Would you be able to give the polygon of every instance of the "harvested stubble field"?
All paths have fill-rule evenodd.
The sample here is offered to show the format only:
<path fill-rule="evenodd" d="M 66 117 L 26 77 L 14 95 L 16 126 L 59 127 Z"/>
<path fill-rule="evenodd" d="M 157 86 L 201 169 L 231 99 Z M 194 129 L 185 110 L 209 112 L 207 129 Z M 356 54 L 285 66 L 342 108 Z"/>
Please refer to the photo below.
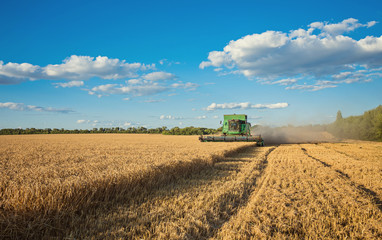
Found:
<path fill-rule="evenodd" d="M 382 237 L 382 143 L 364 142 L 352 142 L 301 144 L 284 144 L 258 148 L 249 143 L 200 143 L 195 136 L 130 135 L 111 134 L 107 135 L 56 135 L 0 136 L 0 216 L 1 238 L 50 239 L 209 239 L 334 239 L 377 239 Z"/>

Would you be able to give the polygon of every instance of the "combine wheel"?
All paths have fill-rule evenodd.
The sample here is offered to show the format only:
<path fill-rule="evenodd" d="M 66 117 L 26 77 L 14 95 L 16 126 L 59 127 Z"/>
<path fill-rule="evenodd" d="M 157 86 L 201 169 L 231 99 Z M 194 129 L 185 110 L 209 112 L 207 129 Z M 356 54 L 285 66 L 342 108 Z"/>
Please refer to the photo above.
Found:
<path fill-rule="evenodd" d="M 264 141 L 260 141 L 262 142 L 257 142 L 257 146 L 262 146 L 260 147 L 264 146 Z"/>

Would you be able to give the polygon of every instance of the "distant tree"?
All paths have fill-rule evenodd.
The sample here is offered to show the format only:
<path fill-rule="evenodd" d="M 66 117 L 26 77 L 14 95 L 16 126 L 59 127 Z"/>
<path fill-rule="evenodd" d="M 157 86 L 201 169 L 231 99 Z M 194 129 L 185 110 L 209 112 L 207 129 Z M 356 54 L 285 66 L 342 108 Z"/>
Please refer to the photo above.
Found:
<path fill-rule="evenodd" d="M 341 111 L 340 110 L 337 112 L 336 121 L 341 121 L 343 118 Z"/>
<path fill-rule="evenodd" d="M 375 118 L 373 119 L 374 131 L 376 135 L 376 138 L 382 140 L 382 106 L 379 106 L 378 108 L 378 112 L 376 114 Z"/>

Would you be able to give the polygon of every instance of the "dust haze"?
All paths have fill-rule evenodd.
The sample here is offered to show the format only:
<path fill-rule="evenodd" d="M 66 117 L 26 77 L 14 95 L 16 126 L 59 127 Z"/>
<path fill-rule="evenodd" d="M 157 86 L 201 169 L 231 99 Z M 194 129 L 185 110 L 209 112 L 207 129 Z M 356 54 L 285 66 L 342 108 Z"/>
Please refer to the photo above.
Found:
<path fill-rule="evenodd" d="M 323 130 L 319 130 L 309 126 L 305 127 L 281 127 L 273 128 L 265 126 L 254 126 L 252 130 L 252 135 L 261 135 L 266 145 L 278 144 L 299 143 L 308 143 L 329 142 L 333 142 L 338 140 L 329 133 Z"/>

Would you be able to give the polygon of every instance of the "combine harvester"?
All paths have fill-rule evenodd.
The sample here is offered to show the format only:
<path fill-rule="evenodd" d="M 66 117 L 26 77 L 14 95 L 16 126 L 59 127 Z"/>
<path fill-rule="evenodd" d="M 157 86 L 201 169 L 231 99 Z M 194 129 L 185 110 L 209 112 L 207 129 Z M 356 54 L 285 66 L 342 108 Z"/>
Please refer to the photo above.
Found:
<path fill-rule="evenodd" d="M 264 146 L 264 142 L 261 135 L 251 135 L 250 128 L 251 124 L 247 122 L 247 115 L 242 114 L 238 115 L 234 114 L 235 115 L 224 115 L 224 119 L 222 129 L 222 134 L 224 135 L 218 136 L 205 136 L 201 135 L 198 139 L 202 142 L 256 142 L 258 146 Z"/>

